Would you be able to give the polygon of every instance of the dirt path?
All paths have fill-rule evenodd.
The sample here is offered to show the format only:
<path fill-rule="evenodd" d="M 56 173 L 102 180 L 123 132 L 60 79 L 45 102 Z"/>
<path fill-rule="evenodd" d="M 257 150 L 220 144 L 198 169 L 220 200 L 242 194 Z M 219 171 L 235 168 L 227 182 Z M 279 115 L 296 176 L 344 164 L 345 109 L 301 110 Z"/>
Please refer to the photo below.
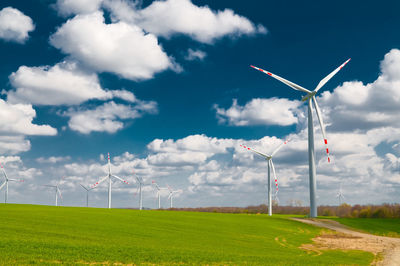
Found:
<path fill-rule="evenodd" d="M 321 252 L 318 250 L 329 249 L 351 249 L 362 250 L 374 253 L 376 255 L 377 260 L 373 262 L 373 265 L 397 266 L 400 265 L 400 238 L 395 238 L 379 236 L 354 231 L 347 227 L 335 221 L 328 220 L 304 219 L 293 218 L 293 220 L 336 231 L 337 233 L 333 234 L 328 232 L 328 231 L 313 239 L 315 243 L 303 245 L 302 248 L 311 252 Z"/>

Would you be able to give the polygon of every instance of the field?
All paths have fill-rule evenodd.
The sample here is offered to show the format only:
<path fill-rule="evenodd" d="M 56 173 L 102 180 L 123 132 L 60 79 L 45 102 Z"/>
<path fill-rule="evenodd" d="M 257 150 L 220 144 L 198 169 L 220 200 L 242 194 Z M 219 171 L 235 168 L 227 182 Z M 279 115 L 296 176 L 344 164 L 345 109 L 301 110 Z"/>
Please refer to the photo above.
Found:
<path fill-rule="evenodd" d="M 352 228 L 372 234 L 385 236 L 396 237 L 400 237 L 400 218 L 391 218 L 393 219 L 387 218 L 333 218 L 331 219 L 337 221 L 340 223 Z"/>
<path fill-rule="evenodd" d="M 157 211 L 148 211 L 62 207 L 26 205 L 0 204 L 0 264 L 53 264 L 61 262 L 70 264 L 87 263 L 181 264 L 264 264 L 316 265 L 349 264 L 368 265 L 374 257 L 371 253 L 355 251 L 324 250 L 320 253 L 307 252 L 299 248 L 303 243 L 312 243 L 311 239 L 320 233 L 320 229 L 288 219 L 289 216 L 273 216 L 260 215 Z"/>

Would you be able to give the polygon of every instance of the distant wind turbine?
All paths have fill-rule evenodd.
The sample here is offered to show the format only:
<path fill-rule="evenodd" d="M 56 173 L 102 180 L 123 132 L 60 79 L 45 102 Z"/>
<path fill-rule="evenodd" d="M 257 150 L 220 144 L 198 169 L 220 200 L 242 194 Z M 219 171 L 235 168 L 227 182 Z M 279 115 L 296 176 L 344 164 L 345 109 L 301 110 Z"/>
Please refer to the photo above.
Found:
<path fill-rule="evenodd" d="M 169 195 L 168 198 L 170 201 L 170 208 L 173 208 L 173 195 L 178 193 L 182 193 L 183 191 L 181 189 L 177 190 L 173 190 L 170 186 L 167 185 L 169 191 Z"/>
<path fill-rule="evenodd" d="M 89 207 L 89 191 L 90 191 L 95 188 L 92 188 L 94 187 L 89 188 L 81 184 L 80 185 L 81 187 L 86 190 L 86 207 Z"/>
<path fill-rule="evenodd" d="M 340 187 L 338 193 L 337 192 L 337 197 L 339 201 L 339 206 L 341 206 L 342 202 L 343 199 L 344 201 L 345 197 L 343 196 L 342 189 L 342 185 L 340 182 Z"/>
<path fill-rule="evenodd" d="M 5 186 L 6 186 L 5 197 L 5 203 L 9 202 L 8 201 L 8 191 L 9 191 L 8 187 L 8 183 L 9 181 L 18 182 L 24 182 L 24 180 L 22 179 L 12 179 L 8 178 L 7 174 L 6 173 L 5 169 L 4 169 L 2 164 L 0 164 L 2 171 L 4 175 L 5 181 L 0 186 L 0 190 Z"/>
<path fill-rule="evenodd" d="M 61 189 L 60 191 L 59 186 L 61 182 L 64 178 L 63 176 L 62 178 L 60 178 L 56 185 L 42 185 L 46 187 L 51 187 L 55 189 L 55 206 L 58 206 L 58 198 L 59 196 L 61 200 L 63 199 L 62 196 Z"/>
<path fill-rule="evenodd" d="M 135 177 L 138 184 L 138 188 L 135 194 L 137 194 L 139 191 L 139 210 L 142 210 L 143 206 L 142 205 L 142 185 L 144 185 L 144 183 L 143 179 L 135 174 Z"/>
<path fill-rule="evenodd" d="M 326 147 L 326 152 L 328 156 L 328 162 L 330 162 L 329 151 L 327 145 L 327 140 L 325 131 L 325 127 L 322 119 L 322 115 L 319 107 L 316 100 L 315 96 L 320 89 L 339 71 L 351 60 L 349 59 L 341 65 L 336 69 L 319 82 L 317 86 L 314 91 L 308 90 L 294 83 L 263 69 L 251 65 L 251 67 L 264 73 L 278 80 L 292 88 L 299 91 L 306 93 L 306 95 L 302 97 L 302 101 L 308 101 L 308 141 L 309 163 L 309 168 L 310 202 L 310 217 L 317 217 L 316 186 L 316 168 L 315 163 L 314 140 L 314 130 L 313 123 L 312 104 L 314 104 L 319 122 L 321 127 L 321 131 L 323 136 Z"/>
<path fill-rule="evenodd" d="M 111 173 L 111 166 L 110 159 L 110 154 L 108 153 L 108 175 L 102 178 L 97 182 L 93 185 L 91 187 L 92 189 L 98 186 L 99 184 L 108 179 L 108 208 L 111 208 L 111 200 L 112 182 L 112 178 L 118 179 L 126 184 L 130 184 L 127 181 Z"/>
<path fill-rule="evenodd" d="M 160 191 L 163 190 L 168 190 L 168 188 L 163 188 L 159 187 L 157 183 L 153 180 L 152 182 L 153 186 L 154 184 L 157 191 L 158 205 L 158 209 L 162 208 L 161 207 L 160 198 Z"/>
<path fill-rule="evenodd" d="M 259 152 L 255 150 L 244 145 L 239 145 L 242 147 L 259 155 L 260 156 L 264 157 L 268 162 L 268 185 L 267 183 L 268 191 L 268 215 L 271 216 L 272 214 L 272 201 L 271 186 L 270 169 L 272 168 L 273 173 L 275 182 L 275 199 L 277 199 L 278 188 L 278 184 L 277 179 L 275 168 L 272 160 L 273 156 L 282 148 L 282 146 L 286 144 L 290 140 L 286 140 L 281 144 L 269 155 Z"/>

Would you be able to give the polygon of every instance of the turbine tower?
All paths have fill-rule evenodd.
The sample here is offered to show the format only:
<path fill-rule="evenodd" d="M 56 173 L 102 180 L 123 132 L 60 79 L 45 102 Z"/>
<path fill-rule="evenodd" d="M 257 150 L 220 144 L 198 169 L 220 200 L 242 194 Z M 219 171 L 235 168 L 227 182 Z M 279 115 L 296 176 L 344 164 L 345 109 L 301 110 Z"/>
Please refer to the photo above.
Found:
<path fill-rule="evenodd" d="M 111 173 L 111 166 L 110 159 L 110 155 L 108 152 L 108 175 L 102 178 L 97 182 L 93 185 L 91 187 L 92 189 L 98 186 L 99 184 L 108 179 L 108 207 L 110 210 L 111 206 L 111 201 L 112 183 L 112 178 L 118 179 L 126 184 L 130 184 L 127 181 Z"/>
<path fill-rule="evenodd" d="M 251 65 L 251 67 L 264 73 L 278 80 L 292 88 L 299 91 L 306 93 L 306 95 L 302 97 L 302 101 L 308 101 L 308 142 L 309 164 L 309 174 L 310 196 L 310 217 L 317 217 L 316 187 L 316 170 L 315 163 L 314 140 L 314 134 L 312 104 L 314 104 L 316 111 L 317 116 L 321 127 L 321 131 L 323 136 L 326 147 L 326 151 L 328 156 L 328 162 L 330 162 L 329 151 L 327 145 L 327 140 L 321 112 L 316 100 L 315 96 L 320 89 L 340 70 L 351 60 L 349 59 L 341 65 L 327 76 L 319 82 L 317 86 L 314 91 L 308 90 L 294 83 L 260 68 Z"/>
<path fill-rule="evenodd" d="M 144 183 L 143 179 L 135 174 L 135 177 L 138 184 L 139 185 L 137 190 L 135 194 L 137 194 L 139 191 L 139 210 L 142 210 L 143 206 L 142 205 L 142 185 L 144 185 Z"/>
<path fill-rule="evenodd" d="M 275 188 L 276 186 L 275 193 L 275 199 L 277 199 L 278 187 L 277 179 L 274 165 L 272 159 L 275 154 L 281 149 L 283 145 L 288 144 L 286 143 L 290 140 L 286 140 L 280 145 L 269 155 L 259 152 L 255 150 L 244 145 L 240 145 L 240 146 L 261 156 L 267 160 L 268 164 L 268 185 L 267 183 L 268 191 L 268 215 L 271 216 L 272 214 L 272 199 L 271 186 L 270 169 L 272 168 L 273 173 L 275 182 Z"/>
<path fill-rule="evenodd" d="M 58 198 L 59 196 L 61 200 L 63 199 L 62 196 L 61 189 L 60 191 L 59 186 L 61 182 L 64 178 L 63 176 L 62 178 L 60 178 L 56 185 L 42 185 L 46 187 L 51 187 L 55 189 L 55 206 L 58 206 Z"/>
<path fill-rule="evenodd" d="M 153 180 L 152 182 L 153 186 L 154 184 L 157 191 L 158 205 L 158 209 L 162 208 L 161 207 L 160 198 L 160 191 L 163 190 L 168 190 L 168 188 L 160 188 L 157 183 Z"/>
<path fill-rule="evenodd" d="M 342 201 L 345 197 L 343 196 L 342 189 L 342 184 L 340 184 L 340 186 L 339 190 L 337 194 L 337 197 L 339 201 L 339 206 L 341 206 L 342 202 Z"/>
<path fill-rule="evenodd" d="M 169 191 L 169 195 L 168 198 L 170 201 L 170 208 L 173 208 L 173 195 L 179 193 L 183 192 L 181 191 L 183 190 L 174 190 L 169 186 L 167 185 Z"/>
<path fill-rule="evenodd" d="M 86 207 L 89 207 L 89 191 L 90 191 L 95 188 L 92 188 L 94 187 L 89 188 L 81 184 L 80 185 L 81 187 L 86 190 Z"/>
<path fill-rule="evenodd" d="M 2 171 L 4 175 L 5 181 L 0 186 L 0 190 L 5 186 L 6 186 L 5 197 L 5 203 L 9 202 L 8 201 L 8 189 L 9 191 L 8 186 L 9 186 L 8 183 L 9 181 L 18 182 L 24 182 L 24 180 L 22 179 L 12 179 L 8 178 L 7 174 L 6 173 L 5 169 L 4 169 L 2 164 L 0 164 Z"/>

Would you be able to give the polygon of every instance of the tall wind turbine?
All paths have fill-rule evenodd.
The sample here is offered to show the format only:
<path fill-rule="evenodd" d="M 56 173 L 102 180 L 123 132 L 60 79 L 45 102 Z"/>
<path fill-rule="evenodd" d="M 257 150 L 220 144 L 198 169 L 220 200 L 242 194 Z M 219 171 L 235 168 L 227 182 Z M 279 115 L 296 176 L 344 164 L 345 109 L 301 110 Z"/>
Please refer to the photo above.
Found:
<path fill-rule="evenodd" d="M 58 198 L 59 196 L 62 201 L 62 194 L 60 188 L 59 190 L 59 186 L 61 182 L 64 178 L 65 177 L 60 178 L 56 185 L 42 185 L 46 187 L 51 187 L 55 189 L 55 206 L 58 206 Z"/>
<path fill-rule="evenodd" d="M 111 173 L 111 166 L 110 159 L 110 154 L 108 153 L 108 175 L 102 178 L 97 182 L 93 185 L 91 187 L 92 189 L 98 186 L 99 184 L 108 179 L 108 208 L 111 208 L 111 200 L 112 182 L 112 178 L 118 179 L 126 184 L 130 184 L 127 181 Z"/>
<path fill-rule="evenodd" d="M 81 184 L 80 185 L 81 187 L 86 190 L 86 207 L 89 207 L 89 191 L 90 191 L 95 188 L 92 188 L 94 187 L 89 188 Z"/>
<path fill-rule="evenodd" d="M 142 178 L 136 175 L 135 176 L 136 180 L 138 184 L 138 192 L 137 190 L 136 195 L 139 191 L 139 210 L 142 210 L 143 206 L 142 205 L 142 185 L 144 185 L 144 182 Z"/>
<path fill-rule="evenodd" d="M 314 140 L 314 129 L 313 124 L 312 103 L 314 104 L 319 122 L 321 127 L 321 131 L 323 136 L 326 147 L 326 151 L 328 156 L 328 162 L 330 162 L 329 151 L 327 145 L 327 140 L 321 112 L 316 100 L 315 96 L 320 89 L 340 70 L 351 60 L 349 59 L 341 65 L 336 69 L 319 82 L 317 86 L 314 91 L 308 90 L 294 83 L 260 68 L 251 65 L 251 67 L 264 73 L 278 80 L 292 88 L 299 91 L 306 93 L 306 95 L 302 97 L 302 101 L 308 101 L 308 141 L 309 163 L 309 180 L 310 190 L 310 217 L 317 217 L 316 187 L 316 172 L 315 163 Z"/>
<path fill-rule="evenodd" d="M 342 185 L 340 182 L 340 187 L 338 193 L 337 192 L 337 197 L 339 201 L 339 206 L 341 206 L 342 202 L 342 201 L 345 197 L 343 196 L 342 189 Z"/>
<path fill-rule="evenodd" d="M 2 164 L 0 164 L 2 171 L 4 175 L 5 181 L 0 186 L 0 190 L 5 186 L 6 186 L 5 197 L 5 203 L 9 202 L 8 201 L 8 183 L 9 181 L 18 182 L 24 182 L 24 180 L 22 179 L 12 179 L 8 178 L 7 174 L 6 173 L 5 169 L 4 169 Z"/>
<path fill-rule="evenodd" d="M 183 192 L 182 191 L 181 189 L 179 190 L 174 190 L 169 186 L 167 185 L 169 191 L 169 195 L 168 198 L 170 201 L 170 208 L 173 208 L 173 195 L 179 193 Z"/>
<path fill-rule="evenodd" d="M 269 155 L 259 152 L 253 149 L 243 145 L 240 145 L 240 146 L 261 156 L 267 160 L 268 164 L 268 185 L 267 183 L 268 191 L 268 215 L 271 216 L 272 214 L 272 201 L 271 186 L 270 169 L 271 167 L 274 175 L 275 185 L 275 199 L 277 199 L 278 187 L 277 179 L 274 165 L 272 159 L 275 154 L 282 148 L 282 146 L 286 144 L 289 140 L 286 140 L 280 145 Z"/>
<path fill-rule="evenodd" d="M 158 205 L 158 209 L 162 208 L 161 207 L 160 200 L 160 191 L 163 190 L 168 190 L 168 188 L 163 188 L 159 187 L 157 183 L 153 180 L 152 182 L 153 186 L 154 184 L 157 191 Z"/>

